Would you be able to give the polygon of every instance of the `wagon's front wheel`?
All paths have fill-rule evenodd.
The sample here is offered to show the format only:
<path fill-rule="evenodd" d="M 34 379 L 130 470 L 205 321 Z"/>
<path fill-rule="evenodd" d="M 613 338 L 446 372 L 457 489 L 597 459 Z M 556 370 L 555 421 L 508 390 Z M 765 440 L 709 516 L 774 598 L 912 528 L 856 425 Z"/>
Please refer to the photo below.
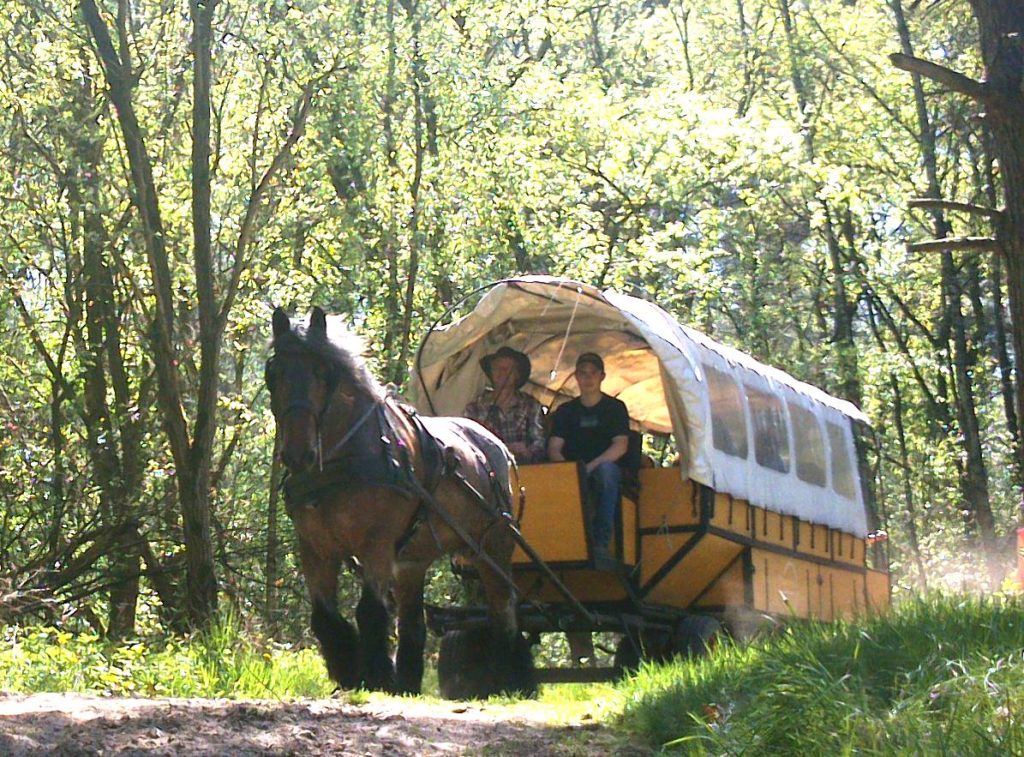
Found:
<path fill-rule="evenodd" d="M 621 637 L 616 646 L 613 661 L 613 666 L 618 677 L 635 673 L 638 669 L 643 658 L 639 636 L 632 633 L 626 633 Z"/>
<path fill-rule="evenodd" d="M 442 697 L 455 700 L 482 699 L 501 693 L 530 697 L 536 695 L 537 687 L 529 642 L 519 634 L 515 635 L 510 650 L 508 642 L 498 644 L 490 628 L 448 631 L 441 639 L 438 661 L 438 675 L 439 691 Z"/>

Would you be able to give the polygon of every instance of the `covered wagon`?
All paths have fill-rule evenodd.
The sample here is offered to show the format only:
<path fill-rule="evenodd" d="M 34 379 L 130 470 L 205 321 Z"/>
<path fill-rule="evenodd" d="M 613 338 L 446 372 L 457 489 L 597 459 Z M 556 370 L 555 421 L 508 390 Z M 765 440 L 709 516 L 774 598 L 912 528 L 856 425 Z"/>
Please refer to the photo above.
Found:
<path fill-rule="evenodd" d="M 479 358 L 507 345 L 530 356 L 533 370 L 523 389 L 551 410 L 579 393 L 572 372 L 578 354 L 593 351 L 603 356 L 607 376 L 601 389 L 627 404 L 632 430 L 648 439 L 646 465 L 634 459 L 637 485 L 624 496 L 610 561 L 594 554 L 583 482 L 576 463 L 522 464 L 518 475 L 527 495 L 513 577 L 520 589 L 520 625 L 531 632 L 612 630 L 623 633 L 618 662 L 698 650 L 724 625 L 741 634 L 763 616 L 834 619 L 889 606 L 889 582 L 886 570 L 869 566 L 871 515 L 862 450 L 869 419 L 855 406 L 681 324 L 651 301 L 563 279 L 527 275 L 486 286 L 472 310 L 431 330 L 420 347 L 408 396 L 423 414 L 460 415 L 485 384 Z M 441 632 L 474 622 L 472 611 L 434 609 L 432 621 Z M 548 671 L 547 680 L 599 678 L 602 671 Z"/>

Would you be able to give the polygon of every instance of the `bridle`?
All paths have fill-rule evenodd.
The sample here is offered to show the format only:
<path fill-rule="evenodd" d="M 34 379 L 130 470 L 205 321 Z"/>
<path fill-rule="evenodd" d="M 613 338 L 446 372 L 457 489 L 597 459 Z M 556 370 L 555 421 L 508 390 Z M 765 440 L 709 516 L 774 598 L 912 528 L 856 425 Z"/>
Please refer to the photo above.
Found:
<path fill-rule="evenodd" d="M 355 435 L 377 408 L 377 402 L 371 401 L 366 409 L 355 423 L 351 423 L 346 433 L 324 455 L 322 432 L 324 417 L 330 407 L 339 383 L 339 379 L 336 369 L 332 367 L 325 382 L 325 403 L 318 413 L 309 398 L 309 394 L 301 384 L 290 384 L 289 389 L 289 401 L 281 415 L 282 421 L 293 413 L 300 411 L 308 412 L 313 417 L 316 441 L 318 469 L 322 472 L 325 460 L 329 460 L 343 448 Z M 275 350 L 275 354 L 266 361 L 265 368 L 266 383 L 273 393 L 270 379 L 272 368 L 278 356 Z"/>

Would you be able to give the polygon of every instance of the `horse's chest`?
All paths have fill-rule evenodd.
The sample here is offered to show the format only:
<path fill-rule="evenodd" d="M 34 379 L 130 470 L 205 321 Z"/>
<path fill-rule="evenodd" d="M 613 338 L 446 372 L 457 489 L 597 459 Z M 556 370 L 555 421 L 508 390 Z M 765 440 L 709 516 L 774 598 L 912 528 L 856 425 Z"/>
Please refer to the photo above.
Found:
<path fill-rule="evenodd" d="M 298 535 L 321 555 L 341 554 L 359 556 L 365 552 L 396 541 L 411 516 L 415 504 L 408 498 L 391 489 L 371 488 L 351 493 L 336 493 L 322 497 L 316 503 L 299 507 L 291 513 Z"/>

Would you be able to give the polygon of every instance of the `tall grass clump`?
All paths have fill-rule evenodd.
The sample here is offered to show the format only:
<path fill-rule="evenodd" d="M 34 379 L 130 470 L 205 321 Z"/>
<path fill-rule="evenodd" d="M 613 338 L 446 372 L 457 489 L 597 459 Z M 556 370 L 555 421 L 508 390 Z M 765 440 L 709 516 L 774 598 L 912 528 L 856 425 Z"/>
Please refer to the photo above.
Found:
<path fill-rule="evenodd" d="M 188 637 L 158 637 L 109 642 L 93 634 L 74 634 L 50 628 L 7 627 L 0 642 L 0 690 L 25 693 L 44 692 L 72 692 L 135 696 L 292 698 L 302 696 L 326 696 L 332 690 L 316 649 L 295 649 L 244 633 L 237 621 L 228 615 L 206 630 Z"/>
<path fill-rule="evenodd" d="M 708 660 L 645 668 L 625 684 L 624 724 L 667 750 L 691 754 L 928 755 L 1024 754 L 1024 604 L 1017 598 L 929 597 L 906 601 L 889 614 L 849 623 L 793 623 L 776 636 L 748 645 L 727 645 Z"/>

